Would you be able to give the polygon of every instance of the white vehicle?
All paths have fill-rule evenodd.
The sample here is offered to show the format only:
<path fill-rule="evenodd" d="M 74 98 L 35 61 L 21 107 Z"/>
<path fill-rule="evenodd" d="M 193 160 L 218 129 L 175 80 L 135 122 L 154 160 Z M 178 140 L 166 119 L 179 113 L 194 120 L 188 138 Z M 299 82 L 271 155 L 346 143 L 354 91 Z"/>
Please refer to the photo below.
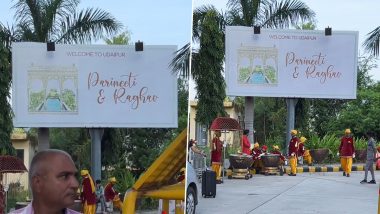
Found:
<path fill-rule="evenodd" d="M 186 200 L 186 214 L 195 214 L 196 206 L 198 203 L 198 188 L 199 184 L 197 178 L 194 168 L 191 163 L 187 162 L 186 175 Z"/>

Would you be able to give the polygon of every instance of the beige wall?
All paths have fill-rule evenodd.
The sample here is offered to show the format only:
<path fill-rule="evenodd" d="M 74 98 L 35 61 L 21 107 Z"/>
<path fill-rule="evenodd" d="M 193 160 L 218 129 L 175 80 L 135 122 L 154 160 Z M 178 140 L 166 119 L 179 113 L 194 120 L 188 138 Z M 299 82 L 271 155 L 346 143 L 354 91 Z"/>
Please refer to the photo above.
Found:
<path fill-rule="evenodd" d="M 194 101 L 190 101 L 189 125 L 189 139 L 196 139 L 196 123 L 195 119 L 197 108 L 197 101 L 192 100 Z M 229 117 L 238 120 L 238 113 L 235 107 L 233 102 L 229 101 L 225 101 L 224 104 L 225 110 Z M 227 134 L 222 133 L 221 140 L 225 141 L 224 140 L 224 138 L 226 138 L 228 143 L 230 143 L 230 145 L 233 141 L 235 144 L 238 143 L 240 134 L 232 132 L 225 133 Z M 207 145 L 209 145 L 209 142 L 207 142 Z M 210 140 L 210 135 L 209 138 Z"/>
<path fill-rule="evenodd" d="M 16 130 L 11 136 L 12 144 L 15 149 L 23 149 L 24 151 L 24 163 L 25 167 L 29 170 L 29 168 L 30 162 L 35 152 L 35 149 L 33 145 L 32 145 L 27 137 L 26 133 L 19 130 Z M 22 173 L 7 173 L 7 174 L 4 179 L 8 185 L 10 183 L 20 182 L 21 186 L 25 189 L 29 189 L 28 180 L 28 174 L 29 173 L 26 172 Z"/>

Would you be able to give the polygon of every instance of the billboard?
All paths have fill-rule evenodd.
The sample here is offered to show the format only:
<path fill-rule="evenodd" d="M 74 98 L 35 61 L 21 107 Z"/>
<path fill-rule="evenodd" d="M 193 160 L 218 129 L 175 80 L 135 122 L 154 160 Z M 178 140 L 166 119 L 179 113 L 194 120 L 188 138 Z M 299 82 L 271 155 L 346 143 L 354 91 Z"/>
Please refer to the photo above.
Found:
<path fill-rule="evenodd" d="M 12 88 L 12 107 L 15 114 L 14 121 L 14 127 L 177 127 L 177 78 L 168 66 L 175 55 L 176 46 L 144 46 L 144 51 L 136 52 L 134 46 L 110 45 L 55 45 L 55 51 L 47 51 L 46 43 L 23 43 L 13 43 L 12 52 L 13 83 Z"/>
<path fill-rule="evenodd" d="M 357 82 L 357 68 L 358 32 L 350 31 L 332 31 L 332 36 L 325 36 L 324 31 L 306 30 L 297 30 L 261 29 L 261 34 L 254 34 L 252 27 L 228 26 L 226 30 L 226 72 L 227 94 L 235 96 L 283 97 L 355 99 Z"/>

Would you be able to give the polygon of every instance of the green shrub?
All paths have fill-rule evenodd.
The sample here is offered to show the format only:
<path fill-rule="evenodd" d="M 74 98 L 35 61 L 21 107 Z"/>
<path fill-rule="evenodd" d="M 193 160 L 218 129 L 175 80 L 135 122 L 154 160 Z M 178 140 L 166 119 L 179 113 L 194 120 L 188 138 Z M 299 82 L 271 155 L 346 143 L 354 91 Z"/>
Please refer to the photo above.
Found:
<path fill-rule="evenodd" d="M 10 182 L 7 196 L 7 212 L 8 210 L 8 213 L 11 208 L 15 208 L 17 202 L 24 202 L 27 200 L 29 192 L 22 187 L 19 182 L 15 182 L 17 183 L 11 183 Z"/>
<path fill-rule="evenodd" d="M 159 205 L 159 199 L 145 198 L 140 198 L 142 199 L 138 199 L 137 204 L 137 209 L 140 210 L 157 210 Z"/>
<path fill-rule="evenodd" d="M 367 140 L 363 138 L 355 138 L 354 141 L 355 150 L 359 150 L 366 149 L 367 147 Z"/>
<path fill-rule="evenodd" d="M 279 146 L 280 150 L 284 154 L 285 154 L 288 152 L 286 147 L 285 149 L 285 138 L 278 136 L 274 136 L 276 137 L 271 137 L 267 139 L 265 139 L 265 143 L 260 143 L 260 147 L 264 145 L 268 146 L 268 151 L 272 151 L 273 146 L 275 145 Z"/>
<path fill-rule="evenodd" d="M 305 148 L 311 150 L 325 148 L 329 150 L 329 154 L 327 159 L 323 162 L 328 163 L 334 163 L 339 161 L 339 157 L 337 155 L 338 150 L 340 143 L 340 137 L 338 137 L 334 134 L 327 134 L 321 138 L 315 134 L 314 134 L 309 137 L 309 138 L 305 144 Z"/>
<path fill-rule="evenodd" d="M 115 185 L 115 189 L 121 193 L 125 193 L 126 191 L 132 187 L 136 180 L 135 179 L 133 175 L 128 169 L 124 168 L 120 169 L 118 169 L 113 172 L 113 176 L 116 178 L 117 182 Z"/>

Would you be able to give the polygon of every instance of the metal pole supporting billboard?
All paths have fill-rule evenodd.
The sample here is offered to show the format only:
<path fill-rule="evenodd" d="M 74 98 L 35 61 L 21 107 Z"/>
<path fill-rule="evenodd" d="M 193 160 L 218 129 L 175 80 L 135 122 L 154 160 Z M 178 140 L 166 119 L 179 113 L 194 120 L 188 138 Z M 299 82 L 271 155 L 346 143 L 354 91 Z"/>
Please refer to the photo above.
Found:
<path fill-rule="evenodd" d="M 38 128 L 38 151 L 40 151 L 45 150 L 50 148 L 49 137 L 49 128 Z"/>
<path fill-rule="evenodd" d="M 254 101 L 254 97 L 245 97 L 245 106 L 244 121 L 245 129 L 248 129 L 250 134 L 248 136 L 249 140 L 251 143 L 255 143 L 254 139 Z"/>
<path fill-rule="evenodd" d="M 290 133 L 291 130 L 294 129 L 295 119 L 295 107 L 298 101 L 298 99 L 294 98 L 286 98 L 287 110 L 286 130 L 286 138 L 285 149 L 284 147 L 285 154 L 287 153 L 290 139 L 291 138 Z"/>
<path fill-rule="evenodd" d="M 100 128 L 90 128 L 89 131 L 91 138 L 91 173 L 94 180 L 101 179 L 101 141 L 104 131 L 104 129 Z"/>

